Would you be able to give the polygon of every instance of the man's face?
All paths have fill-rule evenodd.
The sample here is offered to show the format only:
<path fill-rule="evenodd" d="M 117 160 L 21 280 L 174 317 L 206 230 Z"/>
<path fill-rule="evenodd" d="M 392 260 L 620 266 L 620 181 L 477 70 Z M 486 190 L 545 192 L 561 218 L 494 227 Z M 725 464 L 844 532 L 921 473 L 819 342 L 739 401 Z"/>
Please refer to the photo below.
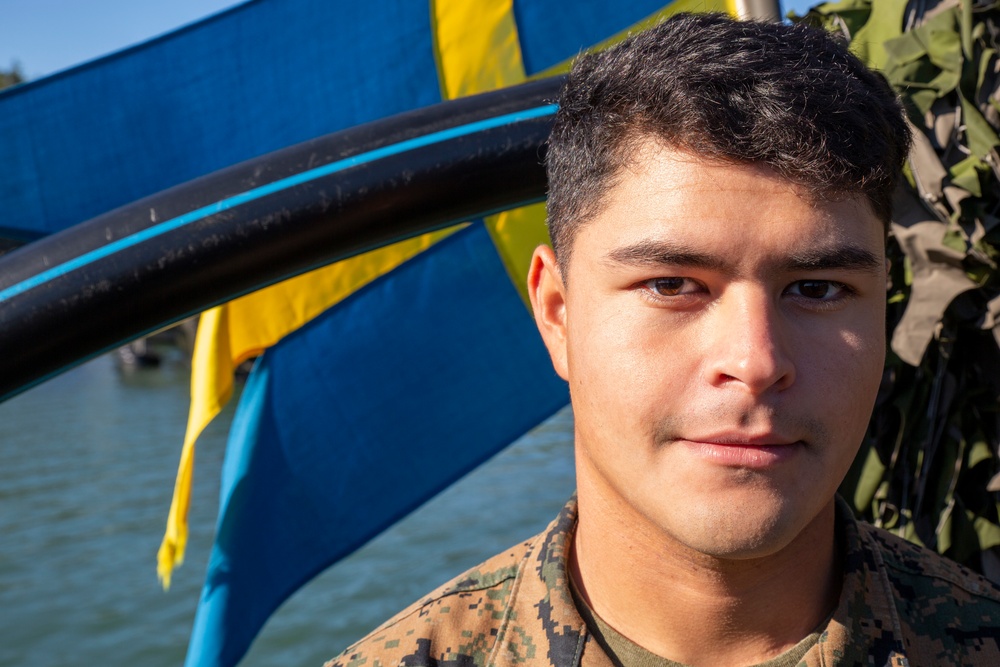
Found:
<path fill-rule="evenodd" d="M 776 554 L 828 507 L 862 440 L 878 387 L 884 360 L 885 255 L 882 225 L 860 199 L 821 203 L 765 167 L 709 163 L 649 141 L 606 196 L 604 209 L 577 232 L 564 282 L 548 248 L 537 251 L 529 284 L 536 316 L 558 372 L 569 382 L 574 411 L 580 493 L 598 493 L 604 505 L 621 508 L 663 537 L 698 552 L 722 558 L 748 558 Z"/>

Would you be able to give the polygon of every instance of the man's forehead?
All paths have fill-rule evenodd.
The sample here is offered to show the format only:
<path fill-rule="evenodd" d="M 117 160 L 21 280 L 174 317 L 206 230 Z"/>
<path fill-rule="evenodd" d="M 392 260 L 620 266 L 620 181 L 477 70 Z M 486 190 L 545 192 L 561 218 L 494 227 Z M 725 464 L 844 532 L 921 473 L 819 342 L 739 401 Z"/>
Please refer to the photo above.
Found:
<path fill-rule="evenodd" d="M 627 161 L 613 178 L 592 215 L 580 224 L 574 246 L 581 236 L 599 234 L 601 243 L 589 249 L 593 259 L 653 262 L 658 257 L 686 255 L 690 260 L 710 246 L 724 252 L 739 253 L 744 247 L 759 250 L 762 236 L 778 247 L 788 244 L 788 257 L 781 261 L 802 266 L 811 263 L 806 257 L 811 247 L 821 248 L 824 255 L 855 256 L 848 262 L 859 266 L 866 261 L 856 261 L 863 253 L 883 263 L 885 230 L 863 195 L 831 195 L 815 192 L 783 177 L 767 165 L 723 162 L 707 159 L 650 138 L 635 146 Z"/>
<path fill-rule="evenodd" d="M 609 187 L 602 200 L 614 194 L 615 186 L 623 182 L 647 183 L 653 188 L 674 189 L 682 184 L 686 193 L 693 197 L 703 196 L 710 198 L 716 196 L 720 185 L 742 188 L 751 194 L 764 190 L 784 190 L 795 195 L 815 207 L 820 207 L 829 202 L 852 201 L 870 211 L 871 207 L 863 192 L 845 192 L 806 185 L 784 175 L 766 162 L 747 162 L 728 160 L 703 155 L 688 147 L 671 143 L 656 135 L 642 133 L 632 135 L 623 142 L 621 167 L 609 180 Z M 738 169 L 742 178 L 735 182 L 730 178 L 734 169 Z M 676 167 L 665 174 L 662 168 L 665 163 Z M 679 175 L 683 181 L 676 180 Z"/>

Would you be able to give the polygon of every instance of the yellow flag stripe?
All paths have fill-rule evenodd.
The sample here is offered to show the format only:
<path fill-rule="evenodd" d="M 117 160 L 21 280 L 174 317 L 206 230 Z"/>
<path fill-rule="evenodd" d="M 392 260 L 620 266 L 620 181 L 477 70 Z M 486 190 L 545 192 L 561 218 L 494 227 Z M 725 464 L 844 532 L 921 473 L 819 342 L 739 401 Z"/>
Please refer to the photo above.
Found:
<path fill-rule="evenodd" d="M 513 0 L 481 0 L 475 3 L 464 0 L 432 0 L 432 15 L 435 28 L 435 53 L 443 95 L 450 99 L 522 83 L 526 78 L 513 7 Z M 511 279 L 527 304 L 525 280 L 532 251 L 538 244 L 548 242 L 544 204 L 536 204 L 486 218 L 487 228 Z M 468 26 L 477 26 L 471 31 Z"/>
<path fill-rule="evenodd" d="M 525 74 L 513 9 L 513 0 L 479 0 L 473 3 L 466 0 L 431 0 L 432 21 L 434 28 L 434 47 L 443 96 L 448 100 L 513 85 L 525 81 Z"/>

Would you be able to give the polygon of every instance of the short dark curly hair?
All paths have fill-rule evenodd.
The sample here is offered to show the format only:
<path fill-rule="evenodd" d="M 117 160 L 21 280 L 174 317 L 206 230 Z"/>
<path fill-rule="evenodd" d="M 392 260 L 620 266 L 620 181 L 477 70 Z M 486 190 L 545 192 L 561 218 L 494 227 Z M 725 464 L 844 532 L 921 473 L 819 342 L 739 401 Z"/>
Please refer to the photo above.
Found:
<path fill-rule="evenodd" d="M 652 137 L 671 147 L 724 163 L 764 164 L 823 200 L 862 194 L 886 226 L 891 218 L 891 197 L 912 140 L 900 102 L 888 84 L 824 31 L 809 26 L 734 20 L 720 14 L 681 14 L 629 38 L 609 51 L 578 57 L 564 87 L 546 157 L 549 228 L 556 256 L 566 263 L 576 228 L 600 211 L 602 199 L 644 138 Z"/>

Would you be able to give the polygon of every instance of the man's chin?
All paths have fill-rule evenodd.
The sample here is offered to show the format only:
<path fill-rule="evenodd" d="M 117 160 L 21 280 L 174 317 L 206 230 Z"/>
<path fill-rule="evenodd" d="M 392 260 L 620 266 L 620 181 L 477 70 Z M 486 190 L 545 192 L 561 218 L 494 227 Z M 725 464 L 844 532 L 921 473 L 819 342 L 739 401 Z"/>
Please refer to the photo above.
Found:
<path fill-rule="evenodd" d="M 802 512 L 802 504 L 789 499 L 777 498 L 765 494 L 764 498 L 738 498 L 726 497 L 726 502 L 709 502 L 696 504 L 683 513 L 682 520 L 674 525 L 673 538 L 696 552 L 719 560 L 742 561 L 764 558 L 775 555 L 787 547 L 811 524 L 814 518 Z"/>

